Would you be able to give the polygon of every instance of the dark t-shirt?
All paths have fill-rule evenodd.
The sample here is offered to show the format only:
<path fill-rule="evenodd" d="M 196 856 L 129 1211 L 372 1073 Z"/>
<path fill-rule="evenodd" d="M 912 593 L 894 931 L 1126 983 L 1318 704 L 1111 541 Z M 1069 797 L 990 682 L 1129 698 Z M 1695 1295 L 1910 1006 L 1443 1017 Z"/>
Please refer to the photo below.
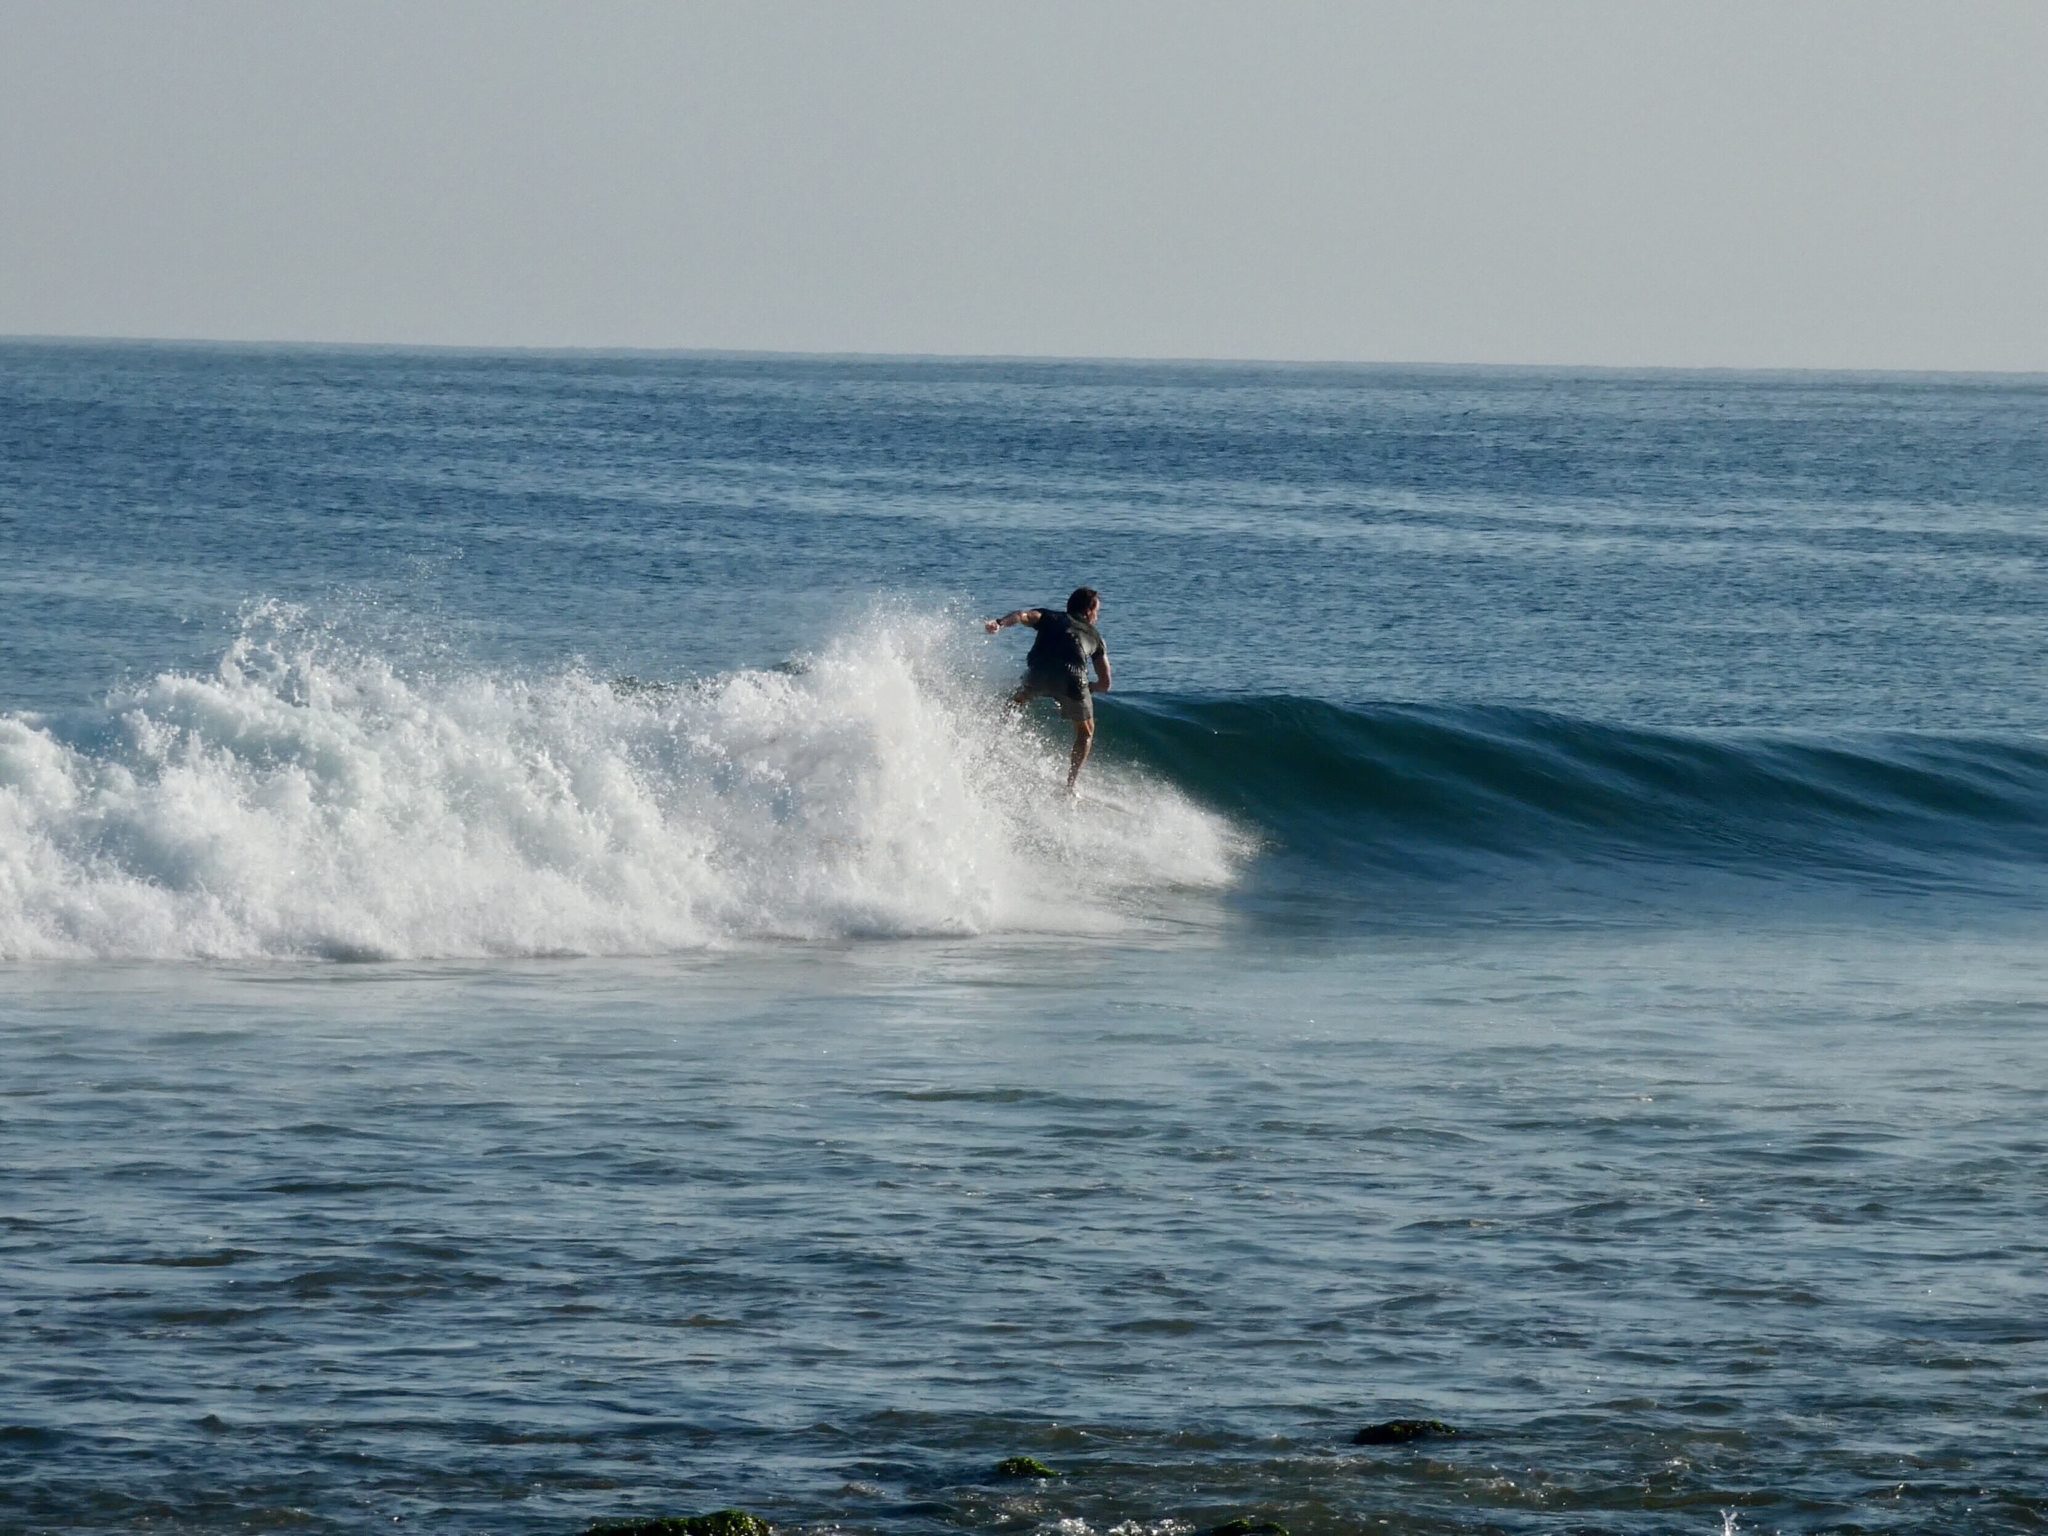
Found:
<path fill-rule="evenodd" d="M 1027 668 L 1032 671 L 1070 674 L 1077 678 L 1085 678 L 1088 660 L 1104 651 L 1104 643 L 1093 625 L 1056 607 L 1043 608 L 1036 630 L 1036 638 L 1027 656 Z"/>

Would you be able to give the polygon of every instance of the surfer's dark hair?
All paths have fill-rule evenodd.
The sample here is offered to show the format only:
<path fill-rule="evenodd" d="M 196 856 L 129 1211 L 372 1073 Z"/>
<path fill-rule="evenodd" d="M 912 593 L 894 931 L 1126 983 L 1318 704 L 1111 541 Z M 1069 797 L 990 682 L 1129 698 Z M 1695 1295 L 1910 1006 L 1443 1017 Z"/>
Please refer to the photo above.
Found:
<path fill-rule="evenodd" d="M 1099 593 L 1093 588 L 1084 586 L 1075 589 L 1066 601 L 1066 612 L 1070 615 L 1078 617 L 1087 613 L 1099 600 Z"/>

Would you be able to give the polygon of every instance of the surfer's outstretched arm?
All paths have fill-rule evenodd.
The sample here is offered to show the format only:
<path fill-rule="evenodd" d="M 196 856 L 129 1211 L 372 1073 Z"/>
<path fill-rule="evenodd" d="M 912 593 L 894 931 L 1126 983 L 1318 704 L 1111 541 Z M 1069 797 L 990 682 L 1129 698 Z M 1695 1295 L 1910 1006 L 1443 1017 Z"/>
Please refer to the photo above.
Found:
<path fill-rule="evenodd" d="M 1043 610 L 1033 608 L 1016 610 L 997 618 L 984 621 L 985 632 L 993 635 L 1003 628 L 1021 624 L 1036 629 L 1042 616 Z"/>

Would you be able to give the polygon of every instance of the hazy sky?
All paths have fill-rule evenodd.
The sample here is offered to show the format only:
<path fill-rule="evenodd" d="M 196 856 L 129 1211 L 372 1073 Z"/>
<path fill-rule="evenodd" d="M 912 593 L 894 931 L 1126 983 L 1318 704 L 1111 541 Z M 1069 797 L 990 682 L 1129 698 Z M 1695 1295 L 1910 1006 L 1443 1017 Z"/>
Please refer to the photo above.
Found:
<path fill-rule="evenodd" d="M 2048 370 L 2048 0 L 1523 0 L 931 3 L 613 3 L 0 0 L 0 333 L 847 351 Z"/>

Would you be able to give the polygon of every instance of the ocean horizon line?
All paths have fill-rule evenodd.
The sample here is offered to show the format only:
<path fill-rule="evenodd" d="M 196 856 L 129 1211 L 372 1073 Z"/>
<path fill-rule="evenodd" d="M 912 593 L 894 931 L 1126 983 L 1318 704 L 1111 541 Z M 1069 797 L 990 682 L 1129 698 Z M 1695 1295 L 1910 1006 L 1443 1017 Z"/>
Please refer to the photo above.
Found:
<path fill-rule="evenodd" d="M 0 333 L 0 346 L 123 347 L 251 352 L 322 351 L 357 353 L 649 358 L 894 364 L 909 363 L 1180 368 L 1554 374 L 1558 375 L 1767 377 L 2048 380 L 2048 364 L 2030 369 L 1800 363 L 1703 363 L 1415 358 L 1289 357 L 1238 355 L 878 350 L 585 343 L 512 343 L 49 332 Z"/>

